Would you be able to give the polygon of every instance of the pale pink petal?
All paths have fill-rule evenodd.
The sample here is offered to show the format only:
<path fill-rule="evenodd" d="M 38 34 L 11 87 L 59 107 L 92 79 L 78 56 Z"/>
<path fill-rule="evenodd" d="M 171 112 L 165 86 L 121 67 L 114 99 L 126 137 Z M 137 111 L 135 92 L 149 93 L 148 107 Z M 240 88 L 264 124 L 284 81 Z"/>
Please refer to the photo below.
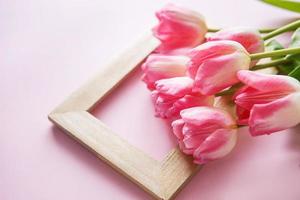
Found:
<path fill-rule="evenodd" d="M 256 89 L 249 87 L 245 87 L 247 88 L 243 88 L 235 94 L 234 100 L 236 104 L 236 113 L 238 117 L 238 124 L 243 125 L 247 125 L 247 123 L 252 107 L 257 104 L 265 104 L 276 100 L 286 96 L 286 95 L 290 94 L 290 92 L 282 91 L 267 91 L 269 92 L 260 91 Z"/>
<path fill-rule="evenodd" d="M 200 128 L 204 128 L 204 129 L 211 126 L 218 126 L 223 128 L 227 127 L 231 127 L 235 125 L 235 122 L 233 118 L 228 113 L 223 110 L 217 108 L 209 107 L 193 107 L 181 111 L 180 114 L 182 118 L 186 123 L 194 125 Z"/>
<path fill-rule="evenodd" d="M 246 70 L 242 70 L 237 73 L 239 80 L 248 86 L 264 92 L 271 91 L 271 92 L 275 91 L 279 91 L 283 92 L 287 91 L 289 92 L 296 91 L 300 91 L 300 82 L 293 78 L 288 76 L 278 75 L 263 74 L 263 73 L 254 72 Z"/>
<path fill-rule="evenodd" d="M 173 121 L 171 125 L 172 126 L 174 135 L 178 138 L 176 139 L 183 140 L 183 136 L 182 131 L 184 125 L 184 121 L 182 119 L 178 119 L 178 120 Z"/>
<path fill-rule="evenodd" d="M 223 128 L 223 127 L 218 124 L 207 124 L 207 125 L 203 127 L 204 126 L 199 126 L 192 124 L 188 123 L 185 123 L 182 129 L 182 133 L 184 137 L 189 137 L 195 135 L 205 135 L 207 136 L 214 132 L 214 131 L 218 129 Z"/>
<path fill-rule="evenodd" d="M 187 108 L 199 106 L 212 106 L 214 101 L 214 96 L 210 96 L 196 95 L 198 96 L 190 95 L 185 95 L 185 96 L 176 100 L 172 106 L 169 110 L 168 115 L 178 116 L 181 110 L 183 110 Z"/>
<path fill-rule="evenodd" d="M 236 52 L 228 55 L 221 56 L 207 60 L 200 65 L 197 72 L 195 79 L 194 87 L 196 88 L 195 91 L 198 91 L 204 95 L 212 95 L 234 84 L 239 82 L 239 81 L 236 75 L 237 72 L 242 69 L 249 69 L 250 59 L 247 54 L 241 53 Z"/>
<path fill-rule="evenodd" d="M 238 49 L 242 49 L 240 44 L 229 41 L 216 41 L 212 42 L 207 42 L 192 49 L 191 50 L 188 55 L 192 58 L 188 64 L 188 72 L 190 77 L 195 78 L 196 75 L 199 67 L 203 62 L 209 59 L 217 57 L 224 55 L 233 53 Z"/>
<path fill-rule="evenodd" d="M 154 84 L 157 80 L 168 78 L 185 76 L 186 72 L 186 65 L 189 60 L 189 58 L 185 56 L 175 56 L 154 54 L 149 56 L 145 62 L 143 63 L 142 68 L 144 73 L 143 80 L 147 85 L 150 90 L 151 90 L 155 89 Z"/>
<path fill-rule="evenodd" d="M 174 77 L 176 78 L 163 79 L 156 81 L 155 84 L 156 90 L 161 94 L 170 95 L 178 97 L 182 97 L 187 94 L 191 92 L 193 85 L 193 80 L 187 77 Z"/>
<path fill-rule="evenodd" d="M 179 147 L 183 153 L 185 153 L 187 155 L 192 155 L 194 151 L 194 149 L 190 149 L 186 148 L 183 141 L 178 141 Z"/>
<path fill-rule="evenodd" d="M 264 42 L 262 38 L 260 33 L 256 30 L 248 27 L 231 27 L 233 28 L 229 28 L 223 29 L 207 37 L 207 41 L 229 40 L 235 41 L 241 44 L 250 54 L 262 52 L 264 51 Z"/>
<path fill-rule="evenodd" d="M 158 91 L 155 90 L 151 92 L 151 99 L 154 105 L 155 109 L 155 116 L 158 117 L 164 118 L 168 118 L 168 116 L 166 116 L 166 113 L 170 107 L 172 107 L 173 104 L 175 100 L 170 98 L 169 96 L 160 95 Z"/>
<path fill-rule="evenodd" d="M 210 161 L 222 158 L 231 152 L 235 145 L 237 140 L 237 133 L 236 129 L 219 129 L 206 138 L 204 142 L 195 150 L 193 154 L 194 160 L 195 163 L 199 164 L 203 164 L 209 161 Z"/>
<path fill-rule="evenodd" d="M 187 66 L 188 75 L 195 80 L 194 91 L 198 91 L 204 95 L 211 95 L 216 93 L 230 86 L 239 81 L 236 74 L 239 70 L 245 69 L 249 69 L 250 62 L 250 58 L 247 52 L 242 45 L 234 41 L 225 40 L 223 41 L 213 41 L 202 44 L 192 50 L 189 55 L 191 59 Z"/>
<path fill-rule="evenodd" d="M 269 134 L 292 127 L 296 125 L 300 122 L 300 92 L 294 93 L 282 98 L 266 104 L 260 104 L 254 105 L 250 113 L 249 121 L 250 133 L 254 136 L 266 134 Z"/>
<path fill-rule="evenodd" d="M 189 155 L 193 154 L 193 153 L 203 142 L 207 137 L 207 135 L 191 135 L 193 136 L 188 136 L 184 137 L 184 139 L 182 140 L 184 147 L 184 149 L 189 150 L 188 152 L 192 152 L 188 154 L 191 154 Z"/>

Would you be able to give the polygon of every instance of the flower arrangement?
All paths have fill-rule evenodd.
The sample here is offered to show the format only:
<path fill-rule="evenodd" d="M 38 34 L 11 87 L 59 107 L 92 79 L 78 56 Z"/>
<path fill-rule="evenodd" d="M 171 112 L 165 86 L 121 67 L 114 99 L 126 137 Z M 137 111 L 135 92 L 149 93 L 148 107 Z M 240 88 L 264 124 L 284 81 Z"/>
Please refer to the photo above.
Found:
<path fill-rule="evenodd" d="M 196 12 L 173 4 L 169 4 L 155 13 L 159 22 L 157 26 L 153 28 L 153 35 L 162 42 L 154 53 L 150 55 L 142 65 L 143 75 L 142 79 L 150 90 L 157 117 L 172 120 L 171 125 L 174 135 L 177 139 L 181 150 L 188 155 L 193 155 L 195 163 L 202 164 L 226 156 L 235 146 L 237 139 L 237 128 L 241 126 L 249 126 L 249 131 L 252 136 L 271 134 L 292 127 L 300 123 L 300 19 L 275 30 L 258 30 L 247 27 L 236 27 L 219 30 L 209 29 L 203 16 Z M 278 42 L 272 38 L 287 31 L 294 31 L 289 47 L 285 48 Z M 230 100 L 235 109 L 234 114 L 228 110 L 218 106 L 218 102 L 225 98 Z M 276 74 L 263 73 L 262 69 L 270 67 L 276 69 Z"/>

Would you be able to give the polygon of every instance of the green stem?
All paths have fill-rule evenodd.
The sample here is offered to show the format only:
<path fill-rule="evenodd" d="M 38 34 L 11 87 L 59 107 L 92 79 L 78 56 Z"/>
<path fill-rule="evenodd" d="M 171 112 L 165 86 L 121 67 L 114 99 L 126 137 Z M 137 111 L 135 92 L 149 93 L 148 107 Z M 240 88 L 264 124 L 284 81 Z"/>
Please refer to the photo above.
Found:
<path fill-rule="evenodd" d="M 281 58 L 281 59 L 274 60 L 266 63 L 260 64 L 258 64 L 250 68 L 252 69 L 249 70 L 253 71 L 267 68 L 277 66 L 277 65 L 286 63 L 291 62 L 285 58 Z"/>
<path fill-rule="evenodd" d="M 226 90 L 224 90 L 214 95 L 217 96 L 215 97 L 222 96 L 231 95 L 235 93 L 243 84 L 241 83 L 237 83 L 235 84 L 228 89 Z"/>
<path fill-rule="evenodd" d="M 282 33 L 289 31 L 294 30 L 299 27 L 300 27 L 300 20 L 297 20 L 293 22 L 279 28 L 267 34 L 262 37 L 264 39 L 262 40 L 267 40 L 276 36 Z"/>
<path fill-rule="evenodd" d="M 270 28 L 268 29 L 259 29 L 259 32 L 262 33 L 269 33 L 277 29 L 278 28 Z M 208 28 L 208 32 L 217 32 L 221 30 L 222 29 L 214 28 Z"/>
<path fill-rule="evenodd" d="M 270 28 L 268 29 L 259 29 L 259 32 L 262 33 L 268 33 L 272 32 L 278 28 Z"/>
<path fill-rule="evenodd" d="M 300 53 L 300 47 L 295 47 L 297 48 L 289 48 L 283 49 L 267 52 L 258 53 L 254 54 L 250 54 L 251 61 L 252 60 L 258 60 L 262 58 L 274 57 L 278 56 L 282 56 L 290 54 L 296 54 Z"/>
<path fill-rule="evenodd" d="M 211 32 L 217 32 L 221 30 L 222 29 L 214 28 L 208 28 L 208 30 L 206 31 Z"/>
<path fill-rule="evenodd" d="M 235 93 L 236 89 L 228 88 L 230 89 L 225 90 L 215 94 L 215 97 L 224 96 L 231 95 Z"/>

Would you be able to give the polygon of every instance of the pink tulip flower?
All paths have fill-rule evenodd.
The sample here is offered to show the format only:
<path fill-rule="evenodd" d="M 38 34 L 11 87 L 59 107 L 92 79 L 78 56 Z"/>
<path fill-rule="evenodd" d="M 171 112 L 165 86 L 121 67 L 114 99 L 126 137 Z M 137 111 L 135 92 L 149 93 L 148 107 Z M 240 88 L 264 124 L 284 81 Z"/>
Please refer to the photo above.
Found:
<path fill-rule="evenodd" d="M 254 29 L 245 27 L 233 27 L 235 28 L 231 28 L 223 29 L 207 37 L 207 41 L 211 41 L 228 40 L 235 41 L 239 43 L 251 54 L 262 52 L 264 51 L 264 41 L 258 31 Z"/>
<path fill-rule="evenodd" d="M 227 155 L 234 147 L 236 143 L 237 139 L 237 131 L 235 121 L 228 113 L 223 110 L 217 108 L 209 107 L 193 107 L 181 111 L 180 113 L 181 119 L 172 122 L 173 131 L 178 140 L 180 148 L 184 153 L 189 155 L 193 155 L 195 163 L 199 164 L 203 164 L 209 161 L 221 158 Z"/>
<path fill-rule="evenodd" d="M 213 104 L 214 98 L 213 96 L 204 96 L 198 93 L 193 93 L 192 90 L 193 84 L 193 80 L 188 77 L 174 77 L 176 78 L 162 79 L 155 82 L 155 89 L 151 95 L 157 117 L 174 119 L 179 117 L 179 112 L 186 108 L 197 106 L 209 106 Z"/>
<path fill-rule="evenodd" d="M 171 56 L 169 55 L 151 54 L 143 64 L 142 67 L 144 74 L 142 78 L 143 80 L 147 85 L 148 89 L 152 90 L 156 88 L 155 87 L 154 83 L 158 80 L 167 78 L 180 77 L 185 76 L 186 74 L 186 65 L 189 60 L 189 58 L 185 56 Z"/>
<path fill-rule="evenodd" d="M 240 70 L 245 69 L 249 69 L 250 61 L 249 55 L 242 45 L 234 41 L 225 40 L 223 41 L 213 41 L 205 43 L 191 50 L 189 55 L 191 59 L 187 65 L 188 75 L 194 79 L 194 90 L 198 91 L 204 95 L 212 95 L 234 84 L 239 82 L 236 73 Z"/>
<path fill-rule="evenodd" d="M 162 43 L 157 50 L 164 53 L 173 50 L 177 48 L 189 47 L 193 47 L 203 42 L 205 38 L 204 37 L 207 31 L 207 28 L 203 16 L 196 12 L 188 9 L 177 6 L 173 4 L 168 4 L 163 8 L 155 13 L 160 23 L 155 27 L 153 28 L 153 32 L 154 36 L 158 38 Z"/>
<path fill-rule="evenodd" d="M 288 76 L 263 74 L 261 73 L 244 70 L 238 72 L 238 77 L 240 81 L 246 85 L 246 86 L 242 88 L 233 96 L 237 107 L 236 110 L 238 118 L 238 123 L 242 125 L 249 125 L 251 135 L 256 136 L 266 134 L 270 134 L 297 125 L 300 121 L 300 83 L 295 79 Z"/>

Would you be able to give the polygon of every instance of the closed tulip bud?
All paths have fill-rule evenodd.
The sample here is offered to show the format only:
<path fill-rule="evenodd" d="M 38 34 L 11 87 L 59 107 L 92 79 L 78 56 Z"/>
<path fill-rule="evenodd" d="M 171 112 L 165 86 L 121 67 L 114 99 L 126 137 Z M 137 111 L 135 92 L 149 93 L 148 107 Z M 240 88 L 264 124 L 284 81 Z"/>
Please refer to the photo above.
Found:
<path fill-rule="evenodd" d="M 148 88 L 151 90 L 155 89 L 155 85 L 154 84 L 157 80 L 176 77 L 181 77 L 186 75 L 186 65 L 189 60 L 189 58 L 185 56 L 177 56 L 173 55 L 173 56 L 169 55 L 151 54 L 143 64 L 142 67 L 144 74 L 142 79 L 146 83 Z"/>
<path fill-rule="evenodd" d="M 177 120 L 172 123 L 173 131 L 178 140 L 181 150 L 185 153 L 189 155 L 193 155 L 195 163 L 199 164 L 203 164 L 209 161 L 219 159 L 225 156 L 232 151 L 236 143 L 237 139 L 237 131 L 235 121 L 228 113 L 223 110 L 217 108 L 209 107 L 193 107 L 181 111 L 180 114 L 181 118 Z"/>
<path fill-rule="evenodd" d="M 173 4 L 169 4 L 163 8 L 155 13 L 160 23 L 155 27 L 153 28 L 153 32 L 154 36 L 158 38 L 161 42 L 161 44 L 157 51 L 162 52 L 166 52 L 171 51 L 178 48 L 191 47 L 198 45 L 204 41 L 204 37 L 207 31 L 207 28 L 203 16 L 196 12 L 188 9 L 177 6 Z"/>
<path fill-rule="evenodd" d="M 250 133 L 254 136 L 268 134 L 289 128 L 296 125 L 300 122 L 300 83 L 295 79 L 288 76 L 264 74 L 243 70 L 238 73 L 238 77 L 241 82 L 245 84 L 245 87 L 241 88 L 234 96 L 234 98 L 237 108 L 238 123 L 242 125 L 249 125 Z"/>
<path fill-rule="evenodd" d="M 212 95 L 234 84 L 239 82 L 236 73 L 240 70 L 245 69 L 249 69 L 250 61 L 249 55 L 245 49 L 242 45 L 234 41 L 225 40 L 223 41 L 215 41 L 207 42 L 191 50 L 189 54 L 191 59 L 187 65 L 188 75 L 194 79 L 194 90 L 198 91 L 204 95 Z"/>
<path fill-rule="evenodd" d="M 187 77 L 177 77 L 175 78 L 163 79 L 156 82 L 155 85 L 155 90 L 153 90 L 151 95 L 157 117 L 165 118 L 169 118 L 173 119 L 178 117 L 181 110 L 187 108 L 197 106 L 205 106 L 212 105 L 214 100 L 214 96 L 205 96 L 198 93 L 193 93 L 192 90 L 193 84 L 193 80 Z"/>

